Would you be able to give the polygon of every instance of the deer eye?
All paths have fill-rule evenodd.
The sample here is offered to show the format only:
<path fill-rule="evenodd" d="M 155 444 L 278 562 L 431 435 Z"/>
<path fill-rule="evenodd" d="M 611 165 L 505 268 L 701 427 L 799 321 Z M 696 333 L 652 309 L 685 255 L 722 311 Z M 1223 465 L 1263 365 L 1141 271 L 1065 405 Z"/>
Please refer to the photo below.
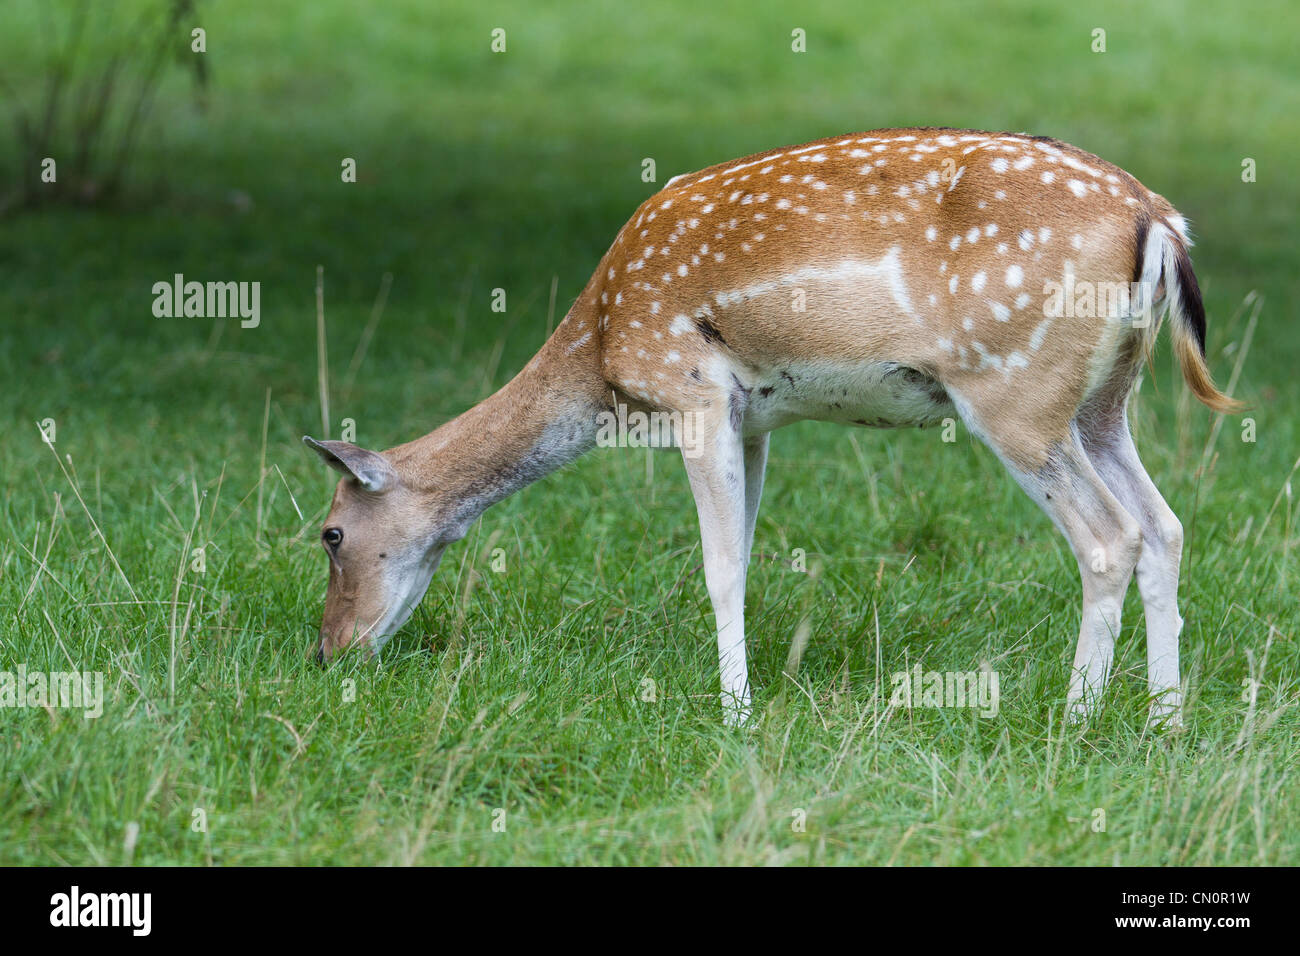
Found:
<path fill-rule="evenodd" d="M 343 532 L 338 528 L 327 528 L 322 534 L 322 539 L 325 545 L 333 549 L 337 548 L 343 539 Z"/>

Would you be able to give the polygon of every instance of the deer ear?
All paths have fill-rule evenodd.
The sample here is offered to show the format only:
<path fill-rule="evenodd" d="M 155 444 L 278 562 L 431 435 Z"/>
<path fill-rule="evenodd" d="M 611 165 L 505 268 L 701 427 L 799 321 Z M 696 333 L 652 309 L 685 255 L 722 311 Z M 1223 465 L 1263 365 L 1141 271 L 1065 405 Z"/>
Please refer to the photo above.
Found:
<path fill-rule="evenodd" d="M 334 440 L 320 441 L 304 435 L 302 441 L 317 453 L 326 464 L 357 483 L 364 490 L 376 493 L 384 491 L 396 484 L 397 476 L 391 465 L 382 455 L 347 442 Z"/>

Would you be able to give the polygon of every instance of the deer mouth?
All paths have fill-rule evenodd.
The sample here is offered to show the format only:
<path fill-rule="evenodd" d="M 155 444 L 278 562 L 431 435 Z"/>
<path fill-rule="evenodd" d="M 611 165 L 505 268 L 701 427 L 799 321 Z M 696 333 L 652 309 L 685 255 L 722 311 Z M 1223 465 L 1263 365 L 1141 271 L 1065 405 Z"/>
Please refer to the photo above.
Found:
<path fill-rule="evenodd" d="M 363 626 L 360 619 L 354 622 L 354 635 L 347 647 L 364 648 L 367 658 L 377 657 L 388 640 L 400 630 L 410 618 L 422 599 L 440 562 L 443 549 L 439 548 L 420 557 L 405 573 L 393 576 L 398 579 L 391 582 L 392 591 L 397 595 L 379 616 Z M 326 639 L 322 638 L 315 657 L 322 666 L 341 650 L 326 651 Z"/>

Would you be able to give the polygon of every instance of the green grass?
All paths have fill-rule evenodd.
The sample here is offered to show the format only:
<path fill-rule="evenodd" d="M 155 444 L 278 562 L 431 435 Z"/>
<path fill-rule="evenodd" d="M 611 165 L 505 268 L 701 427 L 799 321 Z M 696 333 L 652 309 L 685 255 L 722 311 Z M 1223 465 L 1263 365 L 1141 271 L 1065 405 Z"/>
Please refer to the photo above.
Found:
<path fill-rule="evenodd" d="M 1300 139 L 1299 13 L 1285 0 L 1188 13 L 1180 3 L 971 5 L 819 4 L 793 15 L 769 4 L 461 4 L 206 4 L 212 88 L 200 113 L 179 73 L 165 84 L 128 194 L 107 208 L 24 212 L 0 229 L 0 448 L 0 670 L 102 670 L 106 712 L 95 721 L 68 710 L 0 709 L 0 863 L 119 863 L 135 823 L 134 863 L 502 863 L 1293 864 L 1300 862 L 1293 463 L 1300 452 L 1294 146 Z M 384 448 L 429 430 L 502 384 L 544 342 L 552 276 L 564 310 L 629 212 L 655 187 L 640 181 L 641 159 L 655 157 L 660 179 L 751 151 L 839 132 L 914 123 L 1019 129 L 1058 136 L 1124 166 L 1190 216 L 1210 318 L 1210 363 L 1222 383 L 1238 361 L 1257 441 L 1190 402 L 1163 341 L 1133 415 L 1144 462 L 1188 529 L 1181 593 L 1188 729 L 1163 736 L 1144 729 L 1145 637 L 1136 590 L 1130 594 L 1106 711 L 1088 727 L 1061 726 L 1081 594 L 1065 543 L 982 446 L 925 432 L 872 433 L 804 423 L 776 433 L 759 531 L 747 598 L 758 721 L 741 732 L 720 725 L 714 643 L 691 498 L 674 455 L 601 450 L 491 510 L 448 555 L 421 608 L 374 666 L 352 658 L 323 671 L 308 660 L 327 570 L 315 539 L 334 481 L 297 439 L 319 429 L 313 282 L 324 265 L 334 427 L 353 417 L 359 443 Z M 1003 704 L 995 719 L 960 710 L 890 710 L 876 688 L 915 663 L 937 671 L 998 670 Z M 150 286 L 173 275 L 262 282 L 262 326 L 152 317 Z M 0 63 L 21 89 L 36 61 L 28 4 L 0 13 Z M 394 275 L 388 305 L 350 392 L 341 385 L 384 273 Z M 782 673 L 801 622 L 810 636 L 794 677 Z M 57 421 L 57 462 L 35 428 L 45 417 Z M 341 157 L 358 159 L 360 182 L 339 182 Z M 489 53 L 489 30 L 507 28 L 508 53 Z M 792 28 L 808 30 L 808 54 L 790 53 Z M 1249 292 L 1263 301 L 1248 351 Z M 187 545 L 205 547 L 206 571 L 191 571 Z M 1242 157 L 1258 161 L 1258 183 L 1240 181 Z M 1106 28 L 1108 53 L 1090 52 L 1092 28 Z M 506 315 L 489 310 L 494 287 L 509 293 Z M 806 575 L 788 567 L 795 548 L 809 555 Z"/>

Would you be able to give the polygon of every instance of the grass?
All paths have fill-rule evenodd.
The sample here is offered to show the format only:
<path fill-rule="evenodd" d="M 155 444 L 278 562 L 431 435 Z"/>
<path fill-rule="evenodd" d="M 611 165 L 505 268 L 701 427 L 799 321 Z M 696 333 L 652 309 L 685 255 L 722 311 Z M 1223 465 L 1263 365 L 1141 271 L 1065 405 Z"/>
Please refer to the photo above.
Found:
<path fill-rule="evenodd" d="M 0 476 L 0 670 L 102 670 L 107 700 L 99 720 L 61 709 L 0 709 L 0 863 L 1291 864 L 1300 863 L 1293 469 L 1299 450 L 1294 211 L 1300 192 L 1290 161 L 1300 122 L 1294 5 L 1253 1 L 1189 18 L 1178 3 L 1074 5 L 940 3 L 932 13 L 818 4 L 791 14 L 769 4 L 672 5 L 396 3 L 362 12 L 343 2 L 260 5 L 239 1 L 205 7 L 212 85 L 201 113 L 178 75 L 164 84 L 130 192 L 109 207 L 24 212 L 0 231 L 0 421 L 6 422 Z M 1190 216 L 1210 318 L 1210 363 L 1223 382 L 1237 363 L 1256 441 L 1190 402 L 1163 342 L 1133 414 L 1143 460 L 1189 531 L 1181 592 L 1188 729 L 1163 736 L 1144 729 L 1144 625 L 1133 589 L 1105 713 L 1086 727 L 1061 726 L 1080 589 L 1068 548 L 982 445 L 932 432 L 874 433 L 805 423 L 776 433 L 747 598 L 757 724 L 741 732 L 720 725 L 715 652 L 692 503 L 679 460 L 603 449 L 491 510 L 447 557 L 422 606 L 375 666 L 351 658 L 323 671 L 308 660 L 326 581 L 316 537 L 334 481 L 297 439 L 319 429 L 315 277 L 323 265 L 332 429 L 352 417 L 360 444 L 384 448 L 428 430 L 500 386 L 545 340 L 552 279 L 560 312 L 576 295 L 619 225 L 653 186 L 639 179 L 643 157 L 656 159 L 658 179 L 762 148 L 850 130 L 915 123 L 1020 129 L 1062 137 L 1128 168 Z M 150 287 L 179 271 L 189 278 L 261 281 L 262 325 L 152 316 Z M 889 708 L 889 675 L 919 663 L 929 671 L 998 670 L 1001 712 Z M 21 29 L 0 29 L 0 61 L 20 82 L 37 61 Z M 343 385 L 387 272 L 392 286 L 352 388 Z M 800 629 L 809 637 L 793 677 L 782 674 Z M 340 183 L 342 157 L 358 159 L 359 182 Z M 489 53 L 489 31 L 507 29 L 507 54 Z M 0 15 L 21 27 L 35 16 L 19 3 Z M 808 31 L 808 54 L 790 53 L 792 28 Z M 1093 28 L 1107 28 L 1107 53 L 1090 52 Z M 490 311 L 492 289 L 508 290 L 506 314 Z M 1257 160 L 1258 182 L 1241 182 L 1242 158 Z M 55 455 L 35 424 L 56 420 Z"/>

